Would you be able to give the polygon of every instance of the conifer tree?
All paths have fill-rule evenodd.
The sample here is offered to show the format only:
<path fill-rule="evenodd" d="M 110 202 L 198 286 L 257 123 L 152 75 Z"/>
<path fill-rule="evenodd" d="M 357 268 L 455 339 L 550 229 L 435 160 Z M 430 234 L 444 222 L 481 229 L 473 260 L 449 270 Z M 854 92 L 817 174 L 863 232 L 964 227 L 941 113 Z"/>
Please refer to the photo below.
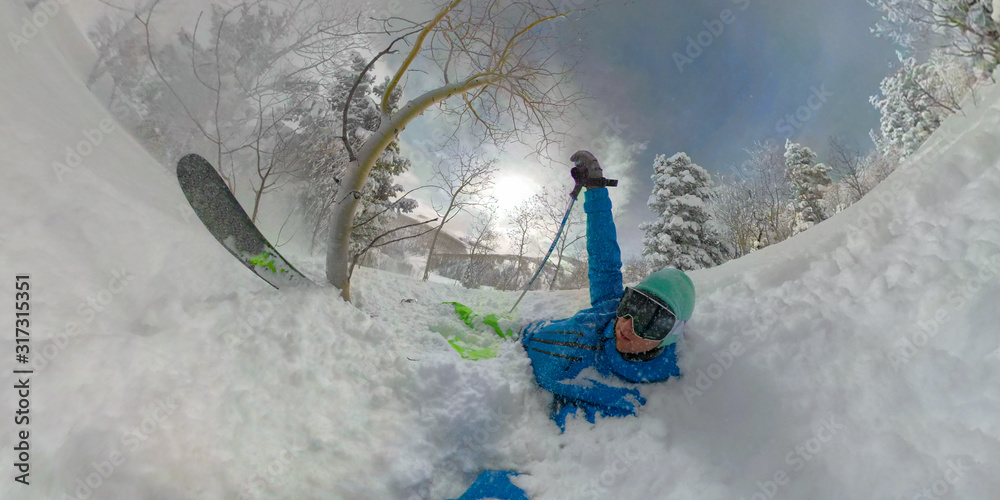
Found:
<path fill-rule="evenodd" d="M 945 117 L 957 109 L 957 104 L 948 89 L 945 80 L 933 63 L 917 64 L 913 58 L 904 61 L 896 73 L 883 79 L 880 86 L 880 95 L 871 97 L 870 101 L 880 112 L 880 130 L 885 145 L 898 148 L 904 157 L 911 154 L 938 128 Z"/>
<path fill-rule="evenodd" d="M 816 163 L 816 154 L 809 148 L 796 143 L 786 140 L 785 155 L 787 171 L 795 190 L 794 211 L 796 215 L 795 233 L 799 232 L 826 219 L 827 212 L 823 198 L 825 189 L 832 182 L 828 174 L 829 168 L 821 163 Z"/>
<path fill-rule="evenodd" d="M 658 216 L 655 221 L 641 224 L 640 228 L 645 232 L 643 254 L 655 270 L 671 266 L 683 271 L 711 267 L 725 262 L 731 253 L 712 220 L 707 203 L 713 191 L 713 182 L 708 172 L 696 164 L 684 153 L 679 153 L 669 158 L 659 154 L 654 161 L 654 188 L 648 202 L 649 208 Z"/>

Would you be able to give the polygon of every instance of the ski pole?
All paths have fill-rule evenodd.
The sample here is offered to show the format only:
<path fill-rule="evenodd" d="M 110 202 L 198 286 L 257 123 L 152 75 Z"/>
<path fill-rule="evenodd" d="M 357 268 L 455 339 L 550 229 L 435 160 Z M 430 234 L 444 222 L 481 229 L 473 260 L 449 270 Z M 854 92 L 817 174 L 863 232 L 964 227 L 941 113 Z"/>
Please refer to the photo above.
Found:
<path fill-rule="evenodd" d="M 571 200 L 562 220 L 558 231 L 548 251 L 535 274 L 526 286 L 508 314 L 512 314 L 516 307 L 523 298 L 534 282 L 539 276 L 546 263 L 554 249 L 560 237 L 577 197 L 571 194 Z M 578 194 L 579 190 L 575 190 L 574 193 Z"/>

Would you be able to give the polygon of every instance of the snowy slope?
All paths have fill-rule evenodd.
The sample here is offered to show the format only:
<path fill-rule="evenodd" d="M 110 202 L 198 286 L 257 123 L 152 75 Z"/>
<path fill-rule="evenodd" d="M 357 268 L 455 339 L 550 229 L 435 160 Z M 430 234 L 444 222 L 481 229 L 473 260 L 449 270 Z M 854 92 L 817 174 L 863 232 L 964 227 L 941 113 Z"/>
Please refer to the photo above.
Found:
<path fill-rule="evenodd" d="M 487 313 L 507 310 L 517 294 L 469 290 L 362 269 L 355 282 L 356 307 L 342 302 L 332 288 L 277 293 L 249 273 L 215 242 L 189 210 L 174 180 L 127 134 L 102 121 L 114 119 L 82 85 L 85 70 L 63 24 L 49 24 L 25 45 L 0 44 L 0 174 L 1 304 L 13 304 L 13 274 L 31 272 L 34 374 L 31 378 L 31 486 L 13 482 L 14 393 L 13 331 L 6 330 L 0 373 L 5 415 L 0 421 L 5 472 L 0 498 L 159 498 L 434 499 L 458 496 L 481 468 L 510 468 L 528 473 L 516 480 L 536 499 L 587 498 L 759 499 L 764 498 L 996 498 L 1000 463 L 1000 220 L 1000 88 L 985 89 L 963 116 L 953 116 L 916 156 L 862 202 L 796 238 L 712 270 L 692 273 L 700 296 L 681 359 L 685 379 L 643 387 L 648 403 L 637 418 L 570 422 L 564 435 L 547 419 L 548 396 L 534 384 L 526 356 L 516 344 L 505 344 L 496 360 L 463 362 L 435 331 L 461 327 L 440 302 L 455 299 Z M 513 321 L 566 317 L 587 304 L 586 291 L 528 294 Z M 0 33 L 20 30 L 27 11 L 17 2 L 1 2 Z M 52 162 L 66 162 L 67 146 L 83 154 L 80 166 L 57 172 Z M 313 261 L 302 268 L 321 271 Z"/>

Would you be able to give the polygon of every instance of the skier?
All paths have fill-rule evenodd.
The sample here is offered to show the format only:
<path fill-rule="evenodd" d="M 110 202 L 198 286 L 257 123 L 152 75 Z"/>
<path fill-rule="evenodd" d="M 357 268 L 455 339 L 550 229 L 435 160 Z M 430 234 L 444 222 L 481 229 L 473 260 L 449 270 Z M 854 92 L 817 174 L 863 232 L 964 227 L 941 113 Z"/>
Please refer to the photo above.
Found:
<path fill-rule="evenodd" d="M 655 272 L 631 288 L 623 288 L 620 254 L 607 186 L 608 182 L 596 157 L 588 151 L 579 151 L 570 158 L 576 165 L 572 172 L 576 185 L 575 193 L 586 187 L 584 209 L 587 215 L 587 243 L 591 306 L 566 319 L 532 323 L 523 330 L 521 341 L 529 357 L 539 385 L 555 395 L 551 416 L 563 432 L 567 416 L 582 408 L 588 421 L 594 424 L 596 415 L 621 417 L 635 414 L 636 408 L 645 403 L 637 388 L 628 384 L 660 381 L 681 375 L 677 363 L 676 344 L 693 312 L 695 293 L 693 283 L 684 272 L 670 268 Z"/>
<path fill-rule="evenodd" d="M 621 387 L 627 384 L 659 381 L 681 374 L 677 365 L 676 344 L 693 312 L 695 289 L 689 277 L 678 269 L 667 268 L 651 274 L 633 288 L 623 288 L 620 254 L 607 186 L 612 184 L 605 178 L 596 156 L 586 151 L 579 151 L 570 158 L 576 165 L 572 172 L 576 185 L 573 196 L 586 187 L 584 208 L 587 215 L 587 243 L 591 306 L 568 319 L 531 323 L 522 332 L 522 343 L 528 354 L 539 385 L 555 395 L 551 416 L 563 432 L 567 416 L 582 407 L 589 422 L 594 423 L 596 415 L 611 416 L 635 415 L 636 406 L 646 403 L 635 387 Z M 485 470 L 458 500 L 482 500 L 486 499 L 527 500 L 525 492 L 511 482 L 510 478 L 520 474 L 513 471 Z"/>
<path fill-rule="evenodd" d="M 621 417 L 635 414 L 636 406 L 646 402 L 635 387 L 621 387 L 627 383 L 654 382 L 681 375 L 677 363 L 677 343 L 694 308 L 694 285 L 684 272 L 668 268 L 649 275 L 633 288 L 622 288 L 621 257 L 607 186 L 611 185 L 594 155 L 586 151 L 577 151 L 570 159 L 576 166 L 572 172 L 576 185 L 573 191 L 574 198 L 585 187 L 583 210 L 587 213 L 587 255 L 589 259 L 590 306 L 567 319 L 531 323 L 522 332 L 521 342 L 526 350 L 539 385 L 553 393 L 552 418 L 562 431 L 566 431 L 566 417 L 582 407 L 588 421 L 594 424 L 596 415 Z M 489 498 L 512 500 L 528 500 L 525 492 L 510 481 L 518 472 L 499 470 L 485 470 L 458 500 L 483 500 Z"/>

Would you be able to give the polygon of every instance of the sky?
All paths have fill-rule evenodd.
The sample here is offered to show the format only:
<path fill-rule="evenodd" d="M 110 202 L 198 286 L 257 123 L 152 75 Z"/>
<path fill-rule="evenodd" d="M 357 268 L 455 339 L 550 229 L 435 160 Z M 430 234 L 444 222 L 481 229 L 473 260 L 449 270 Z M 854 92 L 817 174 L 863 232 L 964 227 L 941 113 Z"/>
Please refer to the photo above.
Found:
<path fill-rule="evenodd" d="M 567 193 L 571 187 L 569 156 L 579 148 L 595 151 L 609 177 L 621 180 L 620 187 L 612 189 L 620 245 L 625 256 L 641 253 L 643 236 L 638 224 L 655 218 L 646 205 L 652 186 L 652 165 L 656 155 L 684 152 L 712 174 L 727 174 L 745 158 L 744 149 L 765 138 L 783 142 L 787 138 L 813 148 L 825 160 L 829 135 L 841 136 L 864 150 L 871 147 L 868 131 L 878 127 L 878 112 L 867 102 L 897 60 L 892 45 L 869 34 L 878 14 L 863 0 L 840 0 L 836 2 L 806 2 L 791 0 L 702 0 L 698 2 L 645 0 L 607 1 L 604 5 L 547 26 L 568 59 L 578 58 L 572 85 L 588 94 L 566 142 L 548 159 L 540 159 L 516 144 L 495 152 L 484 147 L 482 155 L 499 157 L 502 168 L 494 193 L 502 213 L 545 187 Z M 448 123 L 430 111 L 409 125 L 400 136 L 404 152 L 415 166 L 398 180 L 407 190 L 427 183 L 441 150 L 437 139 L 452 132 Z M 434 14 L 426 2 L 366 2 L 371 16 L 428 19 Z M 432 219 L 444 195 L 425 189 L 413 194 L 420 204 L 416 215 Z M 164 12 L 177 12 L 174 17 L 191 20 L 205 5 L 190 0 L 165 0 Z M 425 89 L 422 73 L 411 73 L 404 82 L 404 101 Z M 404 54 L 383 58 L 376 69 L 381 75 L 391 74 Z M 538 235 L 535 252 L 544 252 L 554 235 Z M 447 229 L 460 234 L 472 217 L 461 217 Z M 99 4 L 92 1 L 78 10 L 97 15 Z M 592 0 L 564 0 L 554 5 L 579 6 Z"/>
<path fill-rule="evenodd" d="M 613 142 L 618 146 L 599 156 L 607 176 L 623 180 L 613 198 L 620 212 L 616 220 L 623 255 L 640 254 L 642 237 L 638 224 L 656 218 L 646 205 L 652 186 L 652 165 L 656 155 L 686 152 L 692 160 L 714 174 L 727 174 L 745 158 L 745 150 L 757 141 L 791 139 L 814 149 L 824 162 L 829 136 L 840 136 L 862 149 L 870 149 L 869 130 L 878 128 L 878 111 L 868 102 L 897 59 L 892 43 L 874 37 L 869 31 L 878 15 L 864 0 L 843 0 L 836 2 L 806 2 L 787 0 L 706 0 L 698 2 L 635 0 L 624 2 L 611 2 L 569 22 L 556 23 L 554 30 L 569 55 L 581 58 L 575 72 L 575 83 L 591 97 L 583 104 L 584 119 L 570 144 L 586 150 L 590 144 Z M 504 209 L 515 204 L 540 186 L 570 186 L 567 165 L 551 165 L 511 155 L 499 183 L 508 188 L 497 191 Z M 541 235 L 539 246 L 546 248 L 552 235 Z M 563 153 L 567 158 L 575 149 L 569 148 Z"/>
<path fill-rule="evenodd" d="M 763 139 L 798 141 L 816 150 L 824 161 L 829 135 L 841 136 L 864 149 L 870 149 L 869 130 L 878 128 L 878 113 L 868 101 L 897 58 L 892 44 L 869 34 L 878 15 L 864 0 L 822 2 L 743 0 L 710 0 L 698 2 L 630 1 L 579 20 L 583 59 L 577 79 L 585 90 L 608 109 L 617 110 L 629 141 L 648 144 L 637 160 L 643 171 L 629 181 L 644 184 L 637 191 L 649 194 L 652 185 L 648 178 L 655 156 L 683 151 L 711 173 L 725 173 L 745 158 L 744 149 Z M 622 246 L 633 252 L 642 234 L 632 222 L 652 219 L 644 196 L 632 196 L 626 210 L 628 224 L 618 223 Z"/>

